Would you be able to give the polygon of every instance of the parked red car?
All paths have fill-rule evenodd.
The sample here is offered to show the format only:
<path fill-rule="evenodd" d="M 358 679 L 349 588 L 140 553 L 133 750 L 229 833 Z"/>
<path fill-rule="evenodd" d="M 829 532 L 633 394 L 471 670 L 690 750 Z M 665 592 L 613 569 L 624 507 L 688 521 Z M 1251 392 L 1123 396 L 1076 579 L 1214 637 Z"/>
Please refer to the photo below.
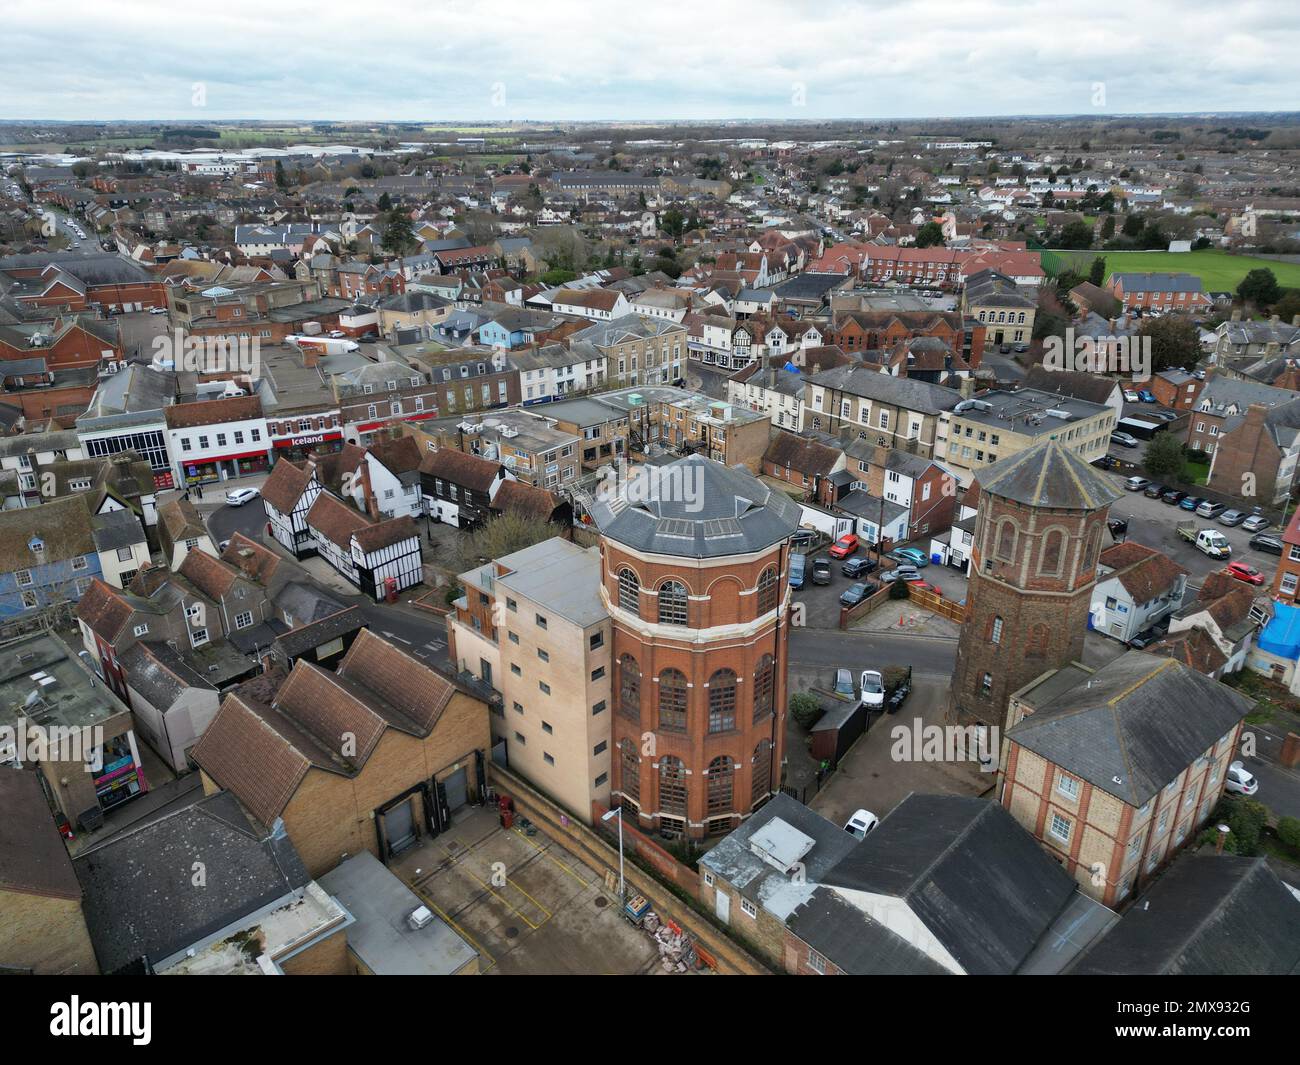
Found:
<path fill-rule="evenodd" d="M 856 552 L 859 546 L 859 539 L 857 535 L 849 533 L 842 536 L 831 547 L 828 552 L 831 558 L 843 559 Z"/>
<path fill-rule="evenodd" d="M 908 580 L 907 582 L 910 586 L 916 588 L 929 592 L 937 596 L 942 597 L 942 593 L 940 589 L 927 581 L 923 579 Z"/>
<path fill-rule="evenodd" d="M 1235 561 L 1227 564 L 1226 572 L 1236 579 L 1252 585 L 1261 585 L 1265 582 L 1263 574 L 1245 562 Z"/>

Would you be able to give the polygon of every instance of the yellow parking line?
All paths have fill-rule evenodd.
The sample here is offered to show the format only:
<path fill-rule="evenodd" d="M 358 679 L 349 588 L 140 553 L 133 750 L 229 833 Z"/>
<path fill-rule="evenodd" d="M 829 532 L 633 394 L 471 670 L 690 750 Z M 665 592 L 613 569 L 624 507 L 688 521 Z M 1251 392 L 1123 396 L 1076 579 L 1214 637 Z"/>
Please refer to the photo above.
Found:
<path fill-rule="evenodd" d="M 568 865 L 552 856 L 549 848 L 542 848 L 518 828 L 512 830 L 517 834 L 529 845 L 536 849 L 550 861 L 571 876 L 585 887 L 591 886 L 594 881 L 587 881 Z"/>
<path fill-rule="evenodd" d="M 488 960 L 488 969 L 496 964 L 495 958 L 484 948 L 463 928 L 435 903 L 427 893 L 421 891 L 420 893 L 427 905 L 477 951 Z"/>
<path fill-rule="evenodd" d="M 553 915 L 517 883 L 517 881 L 507 877 L 507 882 L 514 886 L 516 890 L 536 906 L 539 911 L 544 914 L 543 923 Z"/>
<path fill-rule="evenodd" d="M 517 907 L 502 895 L 491 885 L 480 878 L 470 869 L 466 867 L 465 872 L 478 882 L 484 889 L 493 895 L 509 908 L 526 924 L 535 931 L 540 925 L 535 924 Z M 507 878 L 508 884 L 512 882 Z"/>

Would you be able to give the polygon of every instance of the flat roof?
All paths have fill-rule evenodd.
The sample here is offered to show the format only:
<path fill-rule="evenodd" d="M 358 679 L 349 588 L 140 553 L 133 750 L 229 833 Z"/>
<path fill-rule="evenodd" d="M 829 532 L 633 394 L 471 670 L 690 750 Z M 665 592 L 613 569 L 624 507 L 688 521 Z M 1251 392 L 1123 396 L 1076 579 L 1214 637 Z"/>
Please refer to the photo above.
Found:
<path fill-rule="evenodd" d="M 57 637 L 41 635 L 6 645 L 0 652 L 0 725 L 16 726 L 21 710 L 35 725 L 81 728 L 102 724 L 116 715 L 129 712 L 77 659 Z M 25 702 L 34 690 L 40 693 L 34 704 L 23 711 Z"/>
<path fill-rule="evenodd" d="M 583 549 L 564 539 L 555 537 L 500 559 L 499 564 L 513 571 L 496 579 L 497 583 L 585 629 L 608 615 L 600 597 L 600 562 L 598 548 Z"/>
<path fill-rule="evenodd" d="M 949 413 L 952 417 L 1029 436 L 1048 435 L 1080 421 L 1092 418 L 1107 411 L 1107 406 L 1026 387 L 1015 392 L 989 391 L 960 404 Z M 1062 418 L 1046 414 L 1048 410 L 1063 411 L 1067 417 Z"/>
<path fill-rule="evenodd" d="M 362 852 L 346 860 L 318 880 L 321 887 L 337 899 L 356 920 L 347 932 L 349 949 L 376 975 L 450 975 L 458 973 L 478 957 L 478 952 L 435 913 L 424 927 L 414 930 L 407 921 L 409 914 L 425 905 L 402 881 L 369 852 Z"/>

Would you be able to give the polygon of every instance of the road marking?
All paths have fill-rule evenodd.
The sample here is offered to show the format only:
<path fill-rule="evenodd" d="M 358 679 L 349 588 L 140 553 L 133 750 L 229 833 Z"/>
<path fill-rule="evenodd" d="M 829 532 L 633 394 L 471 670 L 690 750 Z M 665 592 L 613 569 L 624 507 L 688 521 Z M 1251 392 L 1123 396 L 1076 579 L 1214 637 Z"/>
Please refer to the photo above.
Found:
<path fill-rule="evenodd" d="M 543 848 L 516 826 L 513 831 L 528 844 L 554 864 L 566 872 L 585 887 L 589 887 L 598 882 L 599 877 L 592 881 L 587 881 L 568 865 L 558 860 L 549 853 L 550 847 Z"/>
<path fill-rule="evenodd" d="M 417 887 L 417 890 L 431 909 L 484 957 L 489 961 L 488 969 L 496 965 L 496 959 L 483 947 L 462 927 L 436 904 L 426 890 Z M 479 971 L 485 972 L 486 968 Z"/>
<path fill-rule="evenodd" d="M 412 641 L 385 630 L 382 635 L 390 639 L 394 639 L 406 644 L 410 645 Z"/>

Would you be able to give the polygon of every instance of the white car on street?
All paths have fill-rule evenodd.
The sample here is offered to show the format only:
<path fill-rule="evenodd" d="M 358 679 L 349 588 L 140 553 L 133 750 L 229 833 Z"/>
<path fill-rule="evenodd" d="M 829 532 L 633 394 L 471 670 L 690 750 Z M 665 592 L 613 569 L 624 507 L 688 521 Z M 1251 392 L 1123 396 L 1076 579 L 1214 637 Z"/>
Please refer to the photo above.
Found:
<path fill-rule="evenodd" d="M 257 489 L 251 488 L 239 488 L 227 492 L 225 497 L 226 505 L 233 507 L 237 507 L 245 505 L 258 497 L 259 493 Z"/>
<path fill-rule="evenodd" d="M 843 828 L 858 839 L 864 839 L 867 834 L 879 824 L 879 818 L 868 810 L 858 809 L 846 823 Z"/>

